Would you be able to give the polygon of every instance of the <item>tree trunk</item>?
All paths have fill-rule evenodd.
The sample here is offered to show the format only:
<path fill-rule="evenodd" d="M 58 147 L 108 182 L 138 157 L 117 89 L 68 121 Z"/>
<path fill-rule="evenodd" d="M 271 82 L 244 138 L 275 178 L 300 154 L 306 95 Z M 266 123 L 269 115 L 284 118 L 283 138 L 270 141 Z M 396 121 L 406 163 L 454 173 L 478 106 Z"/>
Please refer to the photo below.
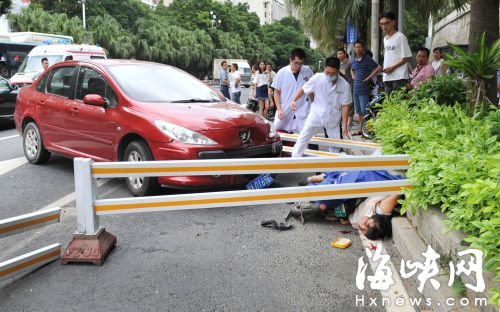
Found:
<path fill-rule="evenodd" d="M 389 3 L 389 11 L 391 11 L 395 13 L 397 17 L 398 12 L 399 2 L 398 0 L 390 0 L 388 1 Z"/>
<path fill-rule="evenodd" d="M 487 46 L 491 46 L 492 43 L 499 38 L 499 0 L 471 0 L 470 26 L 469 33 L 469 52 L 473 52 L 477 50 L 477 40 L 484 31 L 486 34 L 486 42 Z M 495 104 L 497 103 L 496 90 L 496 76 L 487 81 L 487 97 Z"/>

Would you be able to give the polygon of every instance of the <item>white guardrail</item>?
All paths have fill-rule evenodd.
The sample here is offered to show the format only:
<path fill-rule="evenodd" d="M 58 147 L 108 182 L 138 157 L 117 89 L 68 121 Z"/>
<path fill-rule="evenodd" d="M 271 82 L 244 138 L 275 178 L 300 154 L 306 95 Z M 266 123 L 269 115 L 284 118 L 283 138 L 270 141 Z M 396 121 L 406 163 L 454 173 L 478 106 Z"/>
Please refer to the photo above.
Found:
<path fill-rule="evenodd" d="M 409 159 L 407 155 L 353 156 L 314 151 L 309 151 L 310 155 L 323 157 L 284 158 L 223 159 L 203 160 L 146 161 L 142 162 L 107 162 L 95 163 L 89 158 L 74 158 L 77 218 L 77 232 L 74 241 L 85 236 L 97 236 L 104 231 L 99 225 L 98 215 L 210 208 L 317 200 L 365 197 L 379 195 L 401 194 L 404 188 L 411 187 L 408 180 L 385 181 L 315 186 L 289 187 L 268 189 L 214 192 L 190 194 L 96 200 L 96 187 L 98 178 L 118 178 L 138 176 L 146 177 L 159 176 L 187 176 L 280 173 L 296 173 L 338 171 L 387 170 L 403 170 L 409 168 Z M 321 145 L 365 149 L 373 152 L 381 149 L 377 144 L 361 142 L 316 138 L 314 143 Z M 72 254 L 78 247 L 74 245 L 66 250 L 65 256 Z"/>
<path fill-rule="evenodd" d="M 48 263 L 59 259 L 61 254 L 61 244 L 53 244 L 51 245 L 17 257 L 0 263 L 0 282 L 4 281 L 34 270 Z M 52 208 L 7 219 L 0 220 L 0 238 L 12 235 L 32 229 L 41 226 L 60 221 L 61 208 Z"/>

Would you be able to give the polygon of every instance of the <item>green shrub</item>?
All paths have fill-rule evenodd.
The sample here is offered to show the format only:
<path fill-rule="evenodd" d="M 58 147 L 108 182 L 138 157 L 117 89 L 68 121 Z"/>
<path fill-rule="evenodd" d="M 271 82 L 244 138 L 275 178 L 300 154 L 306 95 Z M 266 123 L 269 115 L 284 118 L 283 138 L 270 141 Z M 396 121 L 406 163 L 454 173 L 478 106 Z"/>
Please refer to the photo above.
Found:
<path fill-rule="evenodd" d="M 404 153 L 409 155 L 411 162 L 407 175 L 411 179 L 413 187 L 406 191 L 402 211 L 410 209 L 415 213 L 418 207 L 439 206 L 448 218 L 446 224 L 450 230 L 455 229 L 467 234 L 466 241 L 470 243 L 472 248 L 478 248 L 484 252 L 486 269 L 494 272 L 496 279 L 500 281 L 500 208 L 500 144 L 497 139 L 498 123 L 498 112 L 491 112 L 487 119 L 479 120 L 469 117 L 458 104 L 454 106 L 441 106 L 436 104 L 434 99 L 429 98 L 415 102 L 407 98 L 401 93 L 394 93 L 384 102 L 383 107 L 373 125 L 375 133 L 375 140 L 381 144 L 385 153 Z M 492 304 L 500 304 L 500 289 L 493 290 Z"/>
<path fill-rule="evenodd" d="M 428 81 L 422 84 L 417 88 L 410 92 L 410 96 L 417 100 L 424 100 L 431 97 L 437 104 L 452 106 L 458 103 L 466 103 L 466 81 L 457 75 L 439 75 Z"/>

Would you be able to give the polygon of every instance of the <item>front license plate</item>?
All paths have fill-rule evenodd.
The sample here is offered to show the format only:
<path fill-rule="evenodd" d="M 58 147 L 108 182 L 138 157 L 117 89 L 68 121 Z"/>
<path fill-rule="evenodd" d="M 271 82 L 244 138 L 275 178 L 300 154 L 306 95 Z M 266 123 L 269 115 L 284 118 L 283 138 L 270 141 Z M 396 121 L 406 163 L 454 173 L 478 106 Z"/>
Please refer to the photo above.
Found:
<path fill-rule="evenodd" d="M 273 179 L 270 174 L 263 174 L 259 176 L 246 185 L 246 188 L 250 190 L 251 189 L 262 189 L 272 184 L 273 180 Z"/>

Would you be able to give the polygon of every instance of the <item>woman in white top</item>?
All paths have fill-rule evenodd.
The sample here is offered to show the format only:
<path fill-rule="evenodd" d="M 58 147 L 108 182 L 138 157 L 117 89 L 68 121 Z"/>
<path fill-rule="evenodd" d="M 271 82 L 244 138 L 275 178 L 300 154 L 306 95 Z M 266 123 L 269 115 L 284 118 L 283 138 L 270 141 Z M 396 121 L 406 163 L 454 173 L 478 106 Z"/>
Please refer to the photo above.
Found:
<path fill-rule="evenodd" d="M 268 96 L 268 86 L 269 76 L 266 70 L 266 63 L 263 61 L 259 61 L 259 69 L 256 73 L 253 81 L 253 85 L 255 89 L 254 93 L 254 97 L 258 100 L 260 109 L 259 110 L 259 114 L 267 118 L 268 116 L 269 103 Z"/>
<path fill-rule="evenodd" d="M 447 70 L 447 65 L 443 63 L 442 54 L 442 49 L 438 47 L 437 47 L 433 49 L 433 58 L 432 65 L 434 69 L 435 73 L 435 75 L 446 74 Z"/>
<path fill-rule="evenodd" d="M 360 230 L 363 235 L 372 240 L 379 239 L 391 235 L 392 231 L 391 222 L 391 216 L 393 211 L 396 206 L 398 201 L 401 197 L 401 195 L 390 195 L 386 196 L 375 196 L 366 198 L 363 202 L 360 203 L 353 213 L 349 215 L 349 220 L 353 228 Z"/>

